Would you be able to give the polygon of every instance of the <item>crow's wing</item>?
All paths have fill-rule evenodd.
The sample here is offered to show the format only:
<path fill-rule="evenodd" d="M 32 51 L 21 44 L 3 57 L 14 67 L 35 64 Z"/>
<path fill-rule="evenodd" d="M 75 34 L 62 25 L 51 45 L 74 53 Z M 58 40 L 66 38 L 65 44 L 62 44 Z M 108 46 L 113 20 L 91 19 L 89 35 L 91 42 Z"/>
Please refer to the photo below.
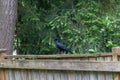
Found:
<path fill-rule="evenodd" d="M 64 50 L 67 50 L 66 46 L 62 43 L 60 42 L 56 42 L 57 47 Z"/>

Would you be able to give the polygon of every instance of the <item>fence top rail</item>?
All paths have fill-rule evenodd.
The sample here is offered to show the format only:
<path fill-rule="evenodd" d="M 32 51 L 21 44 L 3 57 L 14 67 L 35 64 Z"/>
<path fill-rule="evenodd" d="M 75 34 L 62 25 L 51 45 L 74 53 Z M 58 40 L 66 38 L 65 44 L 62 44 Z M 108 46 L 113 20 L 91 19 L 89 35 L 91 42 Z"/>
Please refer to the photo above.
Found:
<path fill-rule="evenodd" d="M 113 47 L 112 50 L 112 52 L 108 53 L 99 53 L 93 54 L 87 53 L 89 54 L 61 54 L 47 55 L 3 55 L 6 53 L 6 49 L 0 49 L 0 57 L 3 58 L 8 59 L 13 58 L 17 58 L 15 59 L 19 58 L 32 59 L 73 59 L 86 58 L 90 58 L 103 57 L 108 57 L 115 56 L 113 57 L 118 56 L 120 56 L 120 47 Z"/>
<path fill-rule="evenodd" d="M 71 59 L 76 58 L 83 58 L 96 57 L 108 57 L 113 55 L 113 53 L 104 53 L 98 54 L 99 53 L 95 54 L 63 54 L 49 55 L 6 55 L 3 57 L 8 59 L 11 58 L 25 58 L 29 59 L 33 58 L 36 59 L 34 58 L 39 59 L 62 59 L 66 58 L 64 59 L 69 58 Z"/>

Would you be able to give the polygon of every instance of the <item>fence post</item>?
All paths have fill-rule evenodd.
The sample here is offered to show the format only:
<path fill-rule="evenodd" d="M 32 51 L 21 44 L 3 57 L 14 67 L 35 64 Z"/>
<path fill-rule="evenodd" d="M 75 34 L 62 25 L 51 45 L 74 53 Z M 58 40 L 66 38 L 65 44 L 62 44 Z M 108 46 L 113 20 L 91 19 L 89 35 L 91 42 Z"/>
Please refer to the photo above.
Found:
<path fill-rule="evenodd" d="M 6 50 L 4 49 L 0 49 L 0 62 L 3 58 L 4 60 L 4 56 L 6 55 Z M 0 69 L 0 80 L 6 80 L 5 77 L 5 73 L 4 69 Z M 0 65 L 2 64 L 1 62 Z"/>
<path fill-rule="evenodd" d="M 112 57 L 112 61 L 118 61 L 118 54 L 120 54 L 120 47 L 113 47 L 112 50 L 113 56 Z M 114 79 L 112 80 L 119 80 L 119 72 L 115 72 L 113 77 Z"/>

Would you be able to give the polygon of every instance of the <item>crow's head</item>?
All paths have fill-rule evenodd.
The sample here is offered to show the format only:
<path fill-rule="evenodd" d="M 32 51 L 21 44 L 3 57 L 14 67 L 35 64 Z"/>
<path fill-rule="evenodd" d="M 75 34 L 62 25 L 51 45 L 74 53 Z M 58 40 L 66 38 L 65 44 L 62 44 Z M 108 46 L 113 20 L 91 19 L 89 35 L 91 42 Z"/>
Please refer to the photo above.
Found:
<path fill-rule="evenodd" d="M 54 41 L 60 41 L 60 39 L 56 38 L 55 37 Z"/>

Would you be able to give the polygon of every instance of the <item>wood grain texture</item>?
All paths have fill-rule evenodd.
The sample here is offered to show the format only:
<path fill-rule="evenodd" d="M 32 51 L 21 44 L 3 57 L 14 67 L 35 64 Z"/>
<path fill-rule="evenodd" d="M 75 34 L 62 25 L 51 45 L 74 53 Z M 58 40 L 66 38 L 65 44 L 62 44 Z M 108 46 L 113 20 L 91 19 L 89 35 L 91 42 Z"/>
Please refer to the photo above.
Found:
<path fill-rule="evenodd" d="M 6 79 L 4 80 L 10 80 L 11 75 L 10 77 L 9 74 L 9 70 L 7 70 L 9 69 L 5 70 L 5 77 Z"/>
<path fill-rule="evenodd" d="M 90 80 L 97 80 L 97 72 L 90 72 Z"/>
<path fill-rule="evenodd" d="M 40 78 L 39 71 L 37 70 L 32 70 L 32 73 L 31 77 L 32 75 L 32 80 L 39 80 Z"/>
<path fill-rule="evenodd" d="M 43 71 L 39 70 L 40 80 L 47 80 L 46 75 L 47 77 L 47 71 Z"/>
<path fill-rule="evenodd" d="M 76 79 L 76 75 L 75 77 L 76 73 L 73 71 L 71 71 L 67 73 L 68 75 L 68 80 L 75 80 Z"/>
<path fill-rule="evenodd" d="M 1 60 L 3 61 L 0 61 L 1 64 L 0 64 L 0 68 L 8 68 L 23 69 L 34 69 L 49 70 L 70 70 L 85 71 L 102 71 L 115 72 L 119 72 L 120 70 L 120 62 L 116 61 L 112 62 L 114 61 L 110 62 L 112 61 L 85 61 L 73 60 L 75 61 L 69 60 L 36 60 L 38 61 L 30 60 L 20 61 L 16 61 L 8 60 L 10 61 L 5 60 Z"/>
<path fill-rule="evenodd" d="M 61 80 L 69 80 L 68 76 L 68 72 L 66 71 L 61 71 Z"/>
<path fill-rule="evenodd" d="M 46 79 L 49 80 L 53 80 L 54 78 L 53 74 L 54 76 L 53 71 L 47 71 L 46 75 Z"/>
<path fill-rule="evenodd" d="M 6 70 L 2 69 L 0 71 L 0 80 L 6 80 L 5 77 L 5 71 Z"/>
<path fill-rule="evenodd" d="M 53 75 L 54 79 L 52 80 L 61 80 L 61 72 L 59 71 L 54 71 Z"/>
<path fill-rule="evenodd" d="M 20 72 L 22 71 L 18 70 L 15 70 L 15 80 L 22 80 L 21 77 L 21 73 Z M 30 80 L 32 79 L 29 79 L 29 75 L 28 78 L 28 80 Z"/>
<path fill-rule="evenodd" d="M 6 55 L 5 58 L 8 59 L 13 59 L 11 58 L 20 59 L 22 58 L 27 59 L 74 59 L 72 60 L 76 59 L 78 59 L 82 58 L 80 59 L 88 58 L 92 57 L 90 58 L 94 57 L 98 57 L 111 56 L 114 54 L 110 53 L 103 53 L 101 54 L 65 54 L 51 55 Z"/>
<path fill-rule="evenodd" d="M 76 72 L 76 80 L 82 80 L 83 74 L 82 70 L 81 72 Z"/>

